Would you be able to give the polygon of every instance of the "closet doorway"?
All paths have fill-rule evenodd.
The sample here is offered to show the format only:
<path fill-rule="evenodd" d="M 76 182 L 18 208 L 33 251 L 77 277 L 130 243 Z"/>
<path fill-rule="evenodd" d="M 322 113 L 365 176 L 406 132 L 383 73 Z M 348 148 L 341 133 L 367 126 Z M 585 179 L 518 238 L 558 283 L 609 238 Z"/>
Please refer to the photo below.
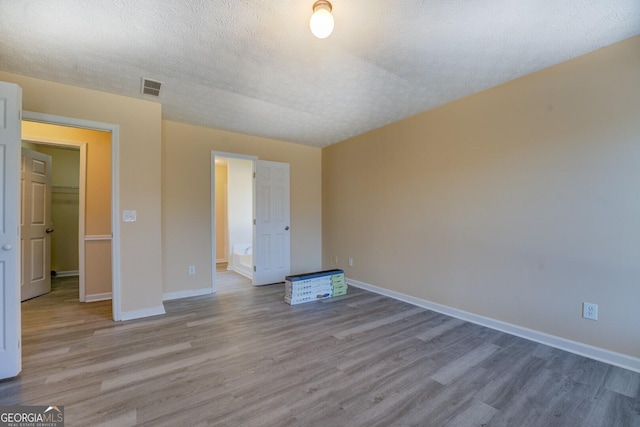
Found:
<path fill-rule="evenodd" d="M 88 302 L 112 299 L 111 212 L 111 134 L 108 132 L 27 121 L 22 121 L 23 147 L 51 155 L 53 178 L 52 184 L 51 207 L 54 231 L 51 236 L 52 256 L 51 271 L 58 277 L 78 277 L 78 298 L 80 302 Z"/>

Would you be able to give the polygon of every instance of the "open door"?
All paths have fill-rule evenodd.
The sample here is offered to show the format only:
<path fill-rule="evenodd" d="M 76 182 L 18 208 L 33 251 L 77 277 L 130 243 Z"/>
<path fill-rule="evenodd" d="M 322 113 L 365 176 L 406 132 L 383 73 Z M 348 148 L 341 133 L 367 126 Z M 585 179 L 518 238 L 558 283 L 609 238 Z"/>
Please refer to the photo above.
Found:
<path fill-rule="evenodd" d="M 21 217 L 21 239 L 22 255 L 21 300 L 23 301 L 51 292 L 51 240 L 50 235 L 53 231 L 51 220 L 51 156 L 22 147 L 21 176 L 21 198 L 22 202 Z"/>
<path fill-rule="evenodd" d="M 289 164 L 276 162 L 256 160 L 255 165 L 255 188 L 254 193 L 256 197 L 254 209 L 254 267 L 253 284 L 257 286 L 275 283 L 283 282 L 286 276 L 290 274 L 290 181 Z"/>
<path fill-rule="evenodd" d="M 18 222 L 20 211 L 20 203 L 18 187 L 19 151 L 21 136 L 21 117 L 22 93 L 20 87 L 14 84 L 0 82 L 0 379 L 16 376 L 21 370 L 21 348 L 20 344 L 21 330 L 20 296 L 18 283 L 20 246 Z"/>

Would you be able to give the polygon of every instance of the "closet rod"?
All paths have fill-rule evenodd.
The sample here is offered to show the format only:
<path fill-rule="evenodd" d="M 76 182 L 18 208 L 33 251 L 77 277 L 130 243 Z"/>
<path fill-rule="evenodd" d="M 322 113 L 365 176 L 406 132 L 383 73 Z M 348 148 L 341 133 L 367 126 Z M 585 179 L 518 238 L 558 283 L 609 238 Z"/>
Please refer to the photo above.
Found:
<path fill-rule="evenodd" d="M 59 185 L 54 185 L 56 184 L 52 185 L 52 188 L 59 189 L 69 189 L 78 190 L 79 188 L 79 186 L 75 186 Z"/>

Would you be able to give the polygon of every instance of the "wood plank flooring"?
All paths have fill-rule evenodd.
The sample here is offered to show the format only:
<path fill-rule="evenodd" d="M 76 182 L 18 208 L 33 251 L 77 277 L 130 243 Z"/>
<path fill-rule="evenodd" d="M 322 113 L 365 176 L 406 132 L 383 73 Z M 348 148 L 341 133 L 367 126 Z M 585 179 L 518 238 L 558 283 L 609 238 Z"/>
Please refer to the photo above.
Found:
<path fill-rule="evenodd" d="M 333 300 L 293 306 L 283 303 L 284 285 L 253 288 L 246 279 L 231 272 L 220 271 L 217 294 L 165 302 L 167 315 L 120 323 L 112 323 L 110 302 L 78 303 L 77 280 L 56 279 L 52 293 L 23 303 L 23 373 L 15 379 L 0 381 L 0 405 L 64 405 L 67 426 L 412 426 L 589 426 L 640 427 L 640 374 L 625 370 L 419 308 L 351 287 L 348 296 Z"/>

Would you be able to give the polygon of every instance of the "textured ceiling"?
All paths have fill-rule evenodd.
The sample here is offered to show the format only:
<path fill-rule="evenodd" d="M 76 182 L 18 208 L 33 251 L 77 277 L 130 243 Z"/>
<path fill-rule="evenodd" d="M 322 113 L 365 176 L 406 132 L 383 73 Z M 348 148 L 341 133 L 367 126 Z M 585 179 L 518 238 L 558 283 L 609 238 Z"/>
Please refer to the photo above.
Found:
<path fill-rule="evenodd" d="M 327 40 L 314 39 L 308 26 L 313 0 L 64 0 L 0 0 L 0 70 L 133 97 L 152 99 L 140 93 L 142 76 L 164 82 L 160 99 L 165 119 L 316 146 L 325 146 L 636 35 L 640 34 L 640 0 L 332 0 L 335 30 Z"/>

